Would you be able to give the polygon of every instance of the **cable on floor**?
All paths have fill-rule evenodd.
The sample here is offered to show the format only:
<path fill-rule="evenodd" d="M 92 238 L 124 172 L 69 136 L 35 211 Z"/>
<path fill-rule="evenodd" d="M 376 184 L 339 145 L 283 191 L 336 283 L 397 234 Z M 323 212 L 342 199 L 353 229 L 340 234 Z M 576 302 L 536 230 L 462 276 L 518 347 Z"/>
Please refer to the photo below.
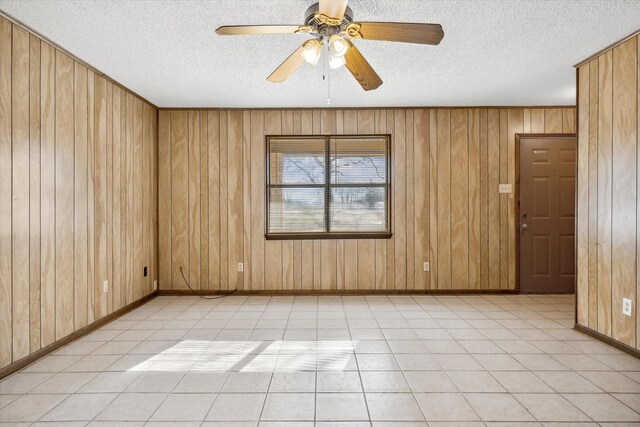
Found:
<path fill-rule="evenodd" d="M 200 297 L 201 299 L 210 300 L 221 299 L 226 297 L 236 292 L 237 288 L 225 294 L 217 296 L 209 296 L 209 297 L 202 295 L 198 294 L 190 285 L 185 276 L 183 272 L 182 266 L 180 266 L 180 273 L 184 281 L 184 282 L 194 295 Z"/>

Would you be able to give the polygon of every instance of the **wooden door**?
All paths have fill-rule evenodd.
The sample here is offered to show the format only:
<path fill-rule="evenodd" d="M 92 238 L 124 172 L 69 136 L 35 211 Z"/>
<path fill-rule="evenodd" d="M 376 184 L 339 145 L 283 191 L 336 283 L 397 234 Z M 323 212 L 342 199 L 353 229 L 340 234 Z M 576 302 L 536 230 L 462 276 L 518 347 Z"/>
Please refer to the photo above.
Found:
<path fill-rule="evenodd" d="M 519 138 L 520 148 L 519 228 L 520 242 L 520 292 L 525 293 L 573 293 L 575 289 L 575 235 L 576 141 L 576 137 L 546 137 L 523 137 Z"/>

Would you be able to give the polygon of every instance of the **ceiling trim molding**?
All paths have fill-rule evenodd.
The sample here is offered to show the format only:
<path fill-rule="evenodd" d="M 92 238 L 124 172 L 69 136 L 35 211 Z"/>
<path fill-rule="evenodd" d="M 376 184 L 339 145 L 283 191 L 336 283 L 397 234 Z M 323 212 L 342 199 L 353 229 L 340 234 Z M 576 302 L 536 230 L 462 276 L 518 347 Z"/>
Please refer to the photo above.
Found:
<path fill-rule="evenodd" d="M 291 110 L 295 111 L 304 110 L 332 111 L 347 110 L 407 110 L 430 109 L 452 110 L 457 109 L 467 109 L 471 110 L 478 109 L 489 109 L 487 110 L 499 109 L 575 109 L 577 105 L 539 105 L 533 106 L 519 105 L 497 106 L 441 106 L 434 105 L 430 106 L 397 106 L 365 107 L 333 107 L 329 108 L 325 107 L 262 107 L 258 108 L 254 107 L 241 108 L 237 107 L 196 107 L 192 108 L 188 107 L 159 107 L 158 111 L 261 111 L 284 110 Z"/>
<path fill-rule="evenodd" d="M 2 10 L 0 10 L 0 16 L 6 19 L 35 36 L 39 38 L 44 42 L 52 46 L 65 54 L 75 61 L 86 67 L 97 75 L 104 78 L 113 84 L 130 93 L 159 111 L 160 108 L 150 101 L 129 88 L 120 83 L 69 51 L 19 20 Z"/>
<path fill-rule="evenodd" d="M 583 65 L 598 57 L 604 53 L 615 48 L 616 47 L 637 36 L 640 35 L 640 28 L 632 33 L 600 50 L 581 61 L 574 65 L 574 68 L 578 68 Z"/>

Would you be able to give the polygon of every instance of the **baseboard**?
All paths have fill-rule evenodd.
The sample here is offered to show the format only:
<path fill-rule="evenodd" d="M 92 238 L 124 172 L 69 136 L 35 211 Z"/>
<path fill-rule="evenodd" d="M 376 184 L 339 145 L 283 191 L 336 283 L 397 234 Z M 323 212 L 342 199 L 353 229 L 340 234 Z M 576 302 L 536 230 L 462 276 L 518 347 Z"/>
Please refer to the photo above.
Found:
<path fill-rule="evenodd" d="M 603 342 L 636 358 L 640 359 L 640 350 L 637 349 L 615 340 L 608 336 L 591 329 L 577 323 L 573 326 L 575 330 Z"/>
<path fill-rule="evenodd" d="M 133 302 L 98 320 L 50 344 L 23 358 L 18 360 L 7 366 L 0 369 L 0 380 L 25 367 L 35 362 L 41 358 L 66 345 L 92 332 L 102 326 L 113 321 L 149 301 L 157 296 L 158 292 L 156 291 Z"/>
<path fill-rule="evenodd" d="M 408 290 L 397 290 L 393 289 L 389 290 L 372 289 L 364 290 L 333 290 L 237 290 L 233 292 L 234 296 L 336 296 L 345 295 L 343 296 L 389 295 L 432 295 L 436 296 L 457 295 L 492 295 L 517 294 L 516 290 L 465 289 L 434 289 L 420 290 L 416 289 Z M 183 296 L 188 295 L 211 296 L 217 296 L 229 294 L 229 290 L 195 290 L 195 291 L 180 289 L 182 290 L 162 290 L 158 291 L 158 296 Z"/>

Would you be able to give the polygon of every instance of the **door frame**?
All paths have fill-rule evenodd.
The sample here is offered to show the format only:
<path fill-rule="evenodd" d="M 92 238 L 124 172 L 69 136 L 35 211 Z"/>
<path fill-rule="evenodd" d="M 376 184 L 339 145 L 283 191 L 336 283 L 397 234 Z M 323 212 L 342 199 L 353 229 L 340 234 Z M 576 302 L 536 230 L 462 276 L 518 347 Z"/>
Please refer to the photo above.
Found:
<path fill-rule="evenodd" d="M 520 195 L 520 158 L 521 154 L 520 145 L 521 139 L 536 138 L 576 138 L 576 157 L 577 155 L 577 133 L 515 133 L 515 181 L 513 190 L 515 206 L 516 221 L 514 221 L 515 233 L 515 260 L 516 264 L 515 275 L 515 289 L 516 293 L 521 294 L 520 283 L 520 207 L 519 203 Z M 574 209 L 574 214 L 577 213 L 577 198 L 578 194 L 577 189 L 577 156 L 575 166 L 576 182 Z M 574 293 L 576 288 L 577 265 L 576 256 L 574 256 Z M 577 252 L 577 230 L 574 230 L 574 244 Z M 574 226 L 577 227 L 577 219 Z"/>

